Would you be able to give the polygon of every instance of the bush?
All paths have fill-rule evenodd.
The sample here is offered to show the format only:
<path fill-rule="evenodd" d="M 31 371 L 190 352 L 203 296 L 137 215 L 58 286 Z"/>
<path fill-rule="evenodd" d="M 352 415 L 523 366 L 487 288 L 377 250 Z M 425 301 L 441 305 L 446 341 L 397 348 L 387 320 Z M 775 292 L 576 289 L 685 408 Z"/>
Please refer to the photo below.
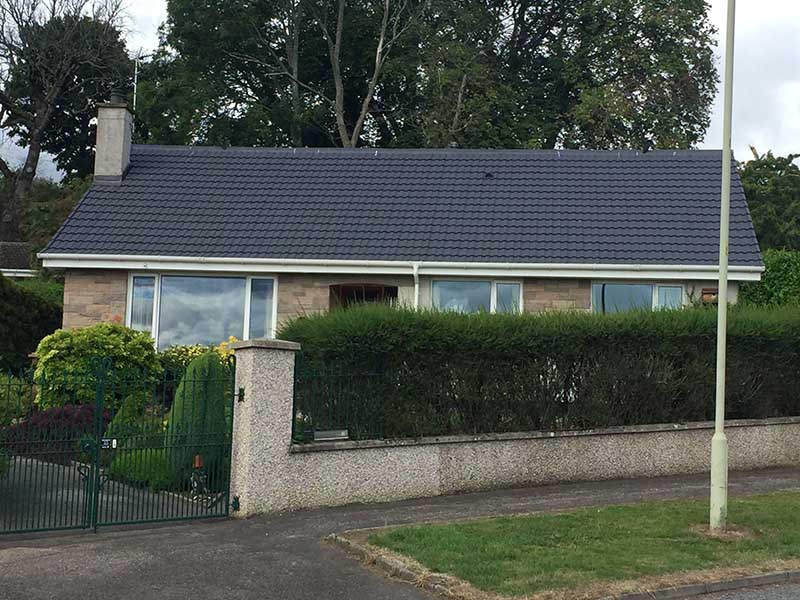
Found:
<path fill-rule="evenodd" d="M 741 285 L 739 296 L 739 301 L 743 304 L 755 306 L 767 306 L 800 305 L 800 251 L 788 250 L 768 249 L 763 254 L 765 269 L 760 282 L 748 282 Z"/>
<path fill-rule="evenodd" d="M 712 308 L 602 315 L 572 312 L 514 315 L 437 313 L 368 305 L 294 320 L 285 327 L 279 337 L 303 344 L 295 388 L 297 429 L 349 429 L 350 437 L 411 437 L 452 434 L 472 434 L 537 430 L 570 430 L 614 426 L 711 420 L 713 416 L 716 311 Z M 762 309 L 739 307 L 730 311 L 727 402 L 728 418 L 757 418 L 800 415 L 800 308 Z"/>
<path fill-rule="evenodd" d="M 40 340 L 61 326 L 62 316 L 61 304 L 23 287 L 0 275 L 0 341 L 0 369 L 22 369 L 31 362 L 27 355 L 35 350 Z"/>
<path fill-rule="evenodd" d="M 161 367 L 152 340 L 148 334 L 111 323 L 104 323 L 89 327 L 71 330 L 59 330 L 43 339 L 36 350 L 39 360 L 35 373 L 35 377 L 39 390 L 38 402 L 41 407 L 59 406 L 68 403 L 85 404 L 95 402 L 97 359 L 110 359 L 110 367 L 105 380 L 105 405 L 114 410 L 126 396 L 148 387 L 160 377 Z"/>
<path fill-rule="evenodd" d="M 27 416 L 31 411 L 35 392 L 32 384 L 9 374 L 0 374 L 0 427 L 9 426 L 16 423 L 22 418 Z"/>
<path fill-rule="evenodd" d="M 138 485 L 148 486 L 153 492 L 174 487 L 176 478 L 174 470 L 164 448 L 141 448 L 139 449 L 125 449 L 117 452 L 108 471 L 109 476 L 116 479 Z"/>
<path fill-rule="evenodd" d="M 132 447 L 141 447 L 145 445 L 153 445 L 153 440 L 157 440 L 158 445 L 163 444 L 164 424 L 164 419 L 162 406 L 148 402 L 148 394 L 131 394 L 121 402 L 119 408 L 113 417 L 104 435 L 109 438 L 115 438 Z"/>
<path fill-rule="evenodd" d="M 229 417 L 226 410 L 226 400 L 229 396 L 227 388 L 229 378 L 216 352 L 208 352 L 191 361 L 177 389 L 168 420 L 165 445 L 168 450 L 173 469 L 180 481 L 186 481 L 190 476 L 195 455 L 201 455 L 209 477 L 209 484 L 213 486 L 224 481 L 227 470 L 225 459 L 229 428 Z"/>
<path fill-rule="evenodd" d="M 37 278 L 22 279 L 14 282 L 18 287 L 38 297 L 42 300 L 63 308 L 64 284 L 56 281 L 37 277 Z"/>
<path fill-rule="evenodd" d="M 227 366 L 228 358 L 234 353 L 230 349 L 229 345 L 237 340 L 231 336 L 227 342 L 222 342 L 216 346 L 190 345 L 177 345 L 169 347 L 159 353 L 159 359 L 164 370 L 170 372 L 183 372 L 193 360 L 209 352 L 217 352 L 223 365 Z"/>
<path fill-rule="evenodd" d="M 33 414 L 29 417 L 5 429 L 2 433 L 3 446 L 12 453 L 19 455 L 30 456 L 36 459 L 65 464 L 77 458 L 81 453 L 81 439 L 94 436 L 95 409 L 93 405 L 66 405 L 66 406 L 50 408 Z M 110 412 L 104 411 L 101 418 L 104 430 L 110 421 Z"/>

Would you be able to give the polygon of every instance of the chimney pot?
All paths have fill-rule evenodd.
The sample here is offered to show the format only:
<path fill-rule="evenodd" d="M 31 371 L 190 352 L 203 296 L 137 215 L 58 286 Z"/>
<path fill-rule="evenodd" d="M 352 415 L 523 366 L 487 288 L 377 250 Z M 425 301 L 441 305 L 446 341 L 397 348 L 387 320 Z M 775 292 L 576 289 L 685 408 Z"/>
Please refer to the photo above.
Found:
<path fill-rule="evenodd" d="M 110 104 L 125 104 L 127 103 L 124 92 L 118 88 L 113 88 L 110 93 Z"/>

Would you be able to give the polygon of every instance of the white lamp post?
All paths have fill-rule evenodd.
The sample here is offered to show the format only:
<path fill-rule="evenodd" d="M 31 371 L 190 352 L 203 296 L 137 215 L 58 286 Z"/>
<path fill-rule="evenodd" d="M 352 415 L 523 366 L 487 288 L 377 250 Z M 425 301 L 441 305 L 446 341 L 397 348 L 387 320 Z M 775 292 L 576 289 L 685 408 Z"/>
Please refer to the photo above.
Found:
<path fill-rule="evenodd" d="M 730 193 L 732 160 L 731 143 L 735 9 L 736 0 L 728 0 L 727 24 L 725 58 L 723 132 L 719 264 L 717 341 L 715 433 L 712 440 L 711 463 L 710 524 L 711 530 L 724 530 L 726 525 L 728 500 L 728 449 L 727 438 L 724 431 L 725 408 L 728 274 L 730 204 Z"/>

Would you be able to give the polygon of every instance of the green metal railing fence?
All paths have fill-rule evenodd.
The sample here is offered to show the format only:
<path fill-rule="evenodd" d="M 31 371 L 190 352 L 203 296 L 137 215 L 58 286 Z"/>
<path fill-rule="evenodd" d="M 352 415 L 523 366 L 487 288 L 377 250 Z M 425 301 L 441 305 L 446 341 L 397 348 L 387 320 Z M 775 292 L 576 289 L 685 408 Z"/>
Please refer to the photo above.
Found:
<path fill-rule="evenodd" d="M 217 374 L 173 371 L 158 373 L 116 371 L 108 359 L 98 359 L 82 372 L 64 372 L 52 377 L 36 377 L 30 372 L 0 373 L 0 533 L 64 529 L 96 529 L 101 526 L 227 516 L 230 507 L 229 486 L 232 428 L 234 363 L 232 357 Z"/>
<path fill-rule="evenodd" d="M 358 369 L 346 369 L 339 366 L 314 365 L 305 363 L 298 355 L 295 370 L 292 440 L 299 443 L 323 439 L 341 438 L 354 440 L 369 439 L 380 439 L 384 437 L 384 426 L 387 416 L 382 409 L 383 405 L 380 400 L 389 390 L 391 383 L 378 370 Z"/>

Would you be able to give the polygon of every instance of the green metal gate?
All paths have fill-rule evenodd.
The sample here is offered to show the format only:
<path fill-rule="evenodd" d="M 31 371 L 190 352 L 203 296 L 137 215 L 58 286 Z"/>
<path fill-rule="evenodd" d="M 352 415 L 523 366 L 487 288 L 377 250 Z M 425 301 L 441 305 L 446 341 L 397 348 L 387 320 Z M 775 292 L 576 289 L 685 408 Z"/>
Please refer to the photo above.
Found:
<path fill-rule="evenodd" d="M 105 526 L 228 516 L 235 362 L 232 357 L 212 367 L 159 373 L 117 371 L 108 359 L 96 359 L 82 372 L 64 372 L 55 377 L 36 377 L 32 373 L 0 374 L 0 534 L 63 529 L 94 529 Z"/>

